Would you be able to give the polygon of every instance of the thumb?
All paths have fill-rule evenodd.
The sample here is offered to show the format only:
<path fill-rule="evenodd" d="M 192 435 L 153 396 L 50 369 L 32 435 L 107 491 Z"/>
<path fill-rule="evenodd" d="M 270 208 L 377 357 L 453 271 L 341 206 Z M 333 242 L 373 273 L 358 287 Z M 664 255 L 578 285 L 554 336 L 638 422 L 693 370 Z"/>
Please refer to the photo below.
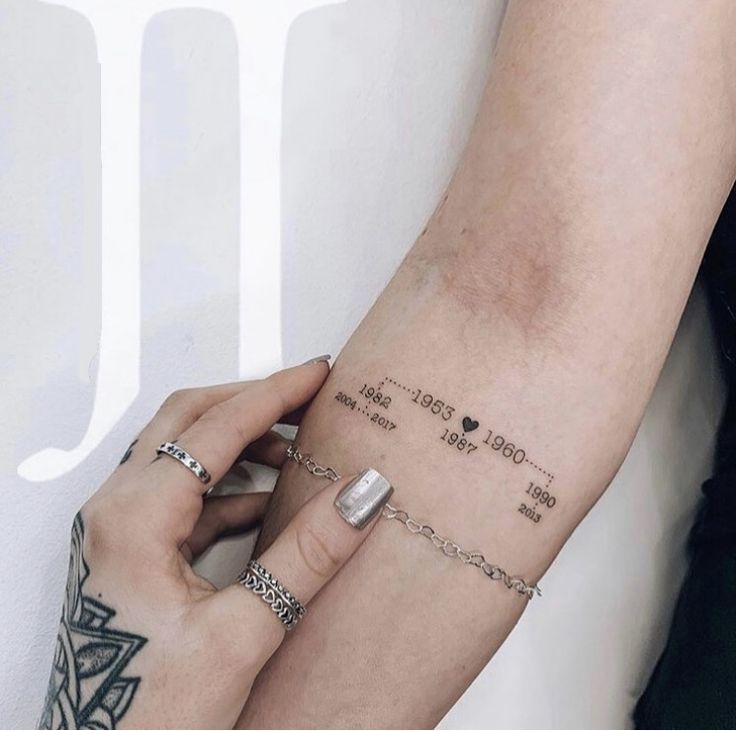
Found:
<path fill-rule="evenodd" d="M 349 559 L 374 527 L 377 517 L 393 491 L 389 481 L 374 469 L 368 469 L 356 476 L 342 479 L 313 496 L 299 511 L 267 550 L 259 557 L 258 562 L 285 589 L 305 606 Z M 211 596 L 210 602 L 217 604 L 231 617 L 241 618 L 242 638 L 252 650 L 256 648 L 262 664 L 269 658 L 283 638 L 285 627 L 263 597 L 239 584 L 235 584 Z"/>

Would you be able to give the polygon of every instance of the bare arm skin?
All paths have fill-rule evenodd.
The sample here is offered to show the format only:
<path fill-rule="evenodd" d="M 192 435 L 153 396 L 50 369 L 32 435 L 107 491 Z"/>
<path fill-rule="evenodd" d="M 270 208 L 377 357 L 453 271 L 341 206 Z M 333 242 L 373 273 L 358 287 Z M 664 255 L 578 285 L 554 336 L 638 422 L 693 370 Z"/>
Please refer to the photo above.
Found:
<path fill-rule="evenodd" d="M 397 489 L 390 502 L 515 574 L 537 581 L 612 479 L 630 445 L 672 339 L 711 230 L 733 180 L 736 163 L 734 64 L 736 57 L 736 5 L 727 0 L 647 2 L 511 2 L 470 144 L 444 200 L 393 280 L 349 342 L 303 422 L 298 440 L 304 451 L 348 474 L 369 463 L 388 477 Z M 382 521 L 356 557 L 314 601 L 310 614 L 261 673 L 239 723 L 245 726 L 324 726 L 400 727 L 435 725 L 506 638 L 526 606 L 526 599 L 443 554 L 395 522 Z M 261 540 L 261 551 L 321 482 L 293 464 L 284 470 Z M 386 407 L 365 396 L 370 387 L 391 398 Z"/>

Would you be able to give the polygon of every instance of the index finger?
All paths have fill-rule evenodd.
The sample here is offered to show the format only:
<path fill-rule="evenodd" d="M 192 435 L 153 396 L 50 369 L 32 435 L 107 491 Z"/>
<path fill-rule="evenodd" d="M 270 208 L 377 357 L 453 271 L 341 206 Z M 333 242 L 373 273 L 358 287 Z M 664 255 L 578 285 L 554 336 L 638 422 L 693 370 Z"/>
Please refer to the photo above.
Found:
<path fill-rule="evenodd" d="M 226 474 L 246 446 L 266 432 L 282 416 L 314 397 L 330 371 L 325 360 L 279 371 L 264 379 L 250 383 L 240 392 L 229 399 L 216 403 L 176 439 L 176 444 L 204 466 L 211 476 L 211 481 L 205 484 L 183 465 L 165 455 L 148 465 L 143 472 L 154 478 L 161 491 L 192 492 L 202 495 Z"/>

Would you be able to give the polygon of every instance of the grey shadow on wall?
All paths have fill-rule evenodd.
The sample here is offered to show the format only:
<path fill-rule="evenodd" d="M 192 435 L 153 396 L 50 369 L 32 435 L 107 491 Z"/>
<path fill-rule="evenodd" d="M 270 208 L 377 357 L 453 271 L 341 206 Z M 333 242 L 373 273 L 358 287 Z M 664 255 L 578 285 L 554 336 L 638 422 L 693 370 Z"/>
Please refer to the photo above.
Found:
<path fill-rule="evenodd" d="M 303 13 L 290 28 L 285 64 L 283 111 L 282 179 L 282 267 L 283 351 L 286 363 L 314 353 L 338 352 L 382 289 L 425 224 L 455 168 L 476 113 L 505 3 L 467 0 L 460 4 L 437 0 L 350 0 Z"/>

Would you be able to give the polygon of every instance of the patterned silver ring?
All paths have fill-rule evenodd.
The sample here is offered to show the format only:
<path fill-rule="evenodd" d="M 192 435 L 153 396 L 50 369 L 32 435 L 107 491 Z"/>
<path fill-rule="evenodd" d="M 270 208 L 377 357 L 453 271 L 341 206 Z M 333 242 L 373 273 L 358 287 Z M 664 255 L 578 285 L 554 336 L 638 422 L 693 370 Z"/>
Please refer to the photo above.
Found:
<path fill-rule="evenodd" d="M 257 561 L 252 559 L 237 580 L 242 586 L 256 594 L 268 605 L 282 623 L 287 631 L 291 630 L 306 613 L 306 609 L 298 599 L 290 592 L 268 571 Z"/>
<path fill-rule="evenodd" d="M 193 457 L 185 450 L 175 443 L 169 442 L 164 442 L 156 450 L 157 454 L 161 454 L 172 457 L 178 461 L 188 469 L 204 484 L 208 484 L 211 480 L 211 475 L 200 462 Z"/>

